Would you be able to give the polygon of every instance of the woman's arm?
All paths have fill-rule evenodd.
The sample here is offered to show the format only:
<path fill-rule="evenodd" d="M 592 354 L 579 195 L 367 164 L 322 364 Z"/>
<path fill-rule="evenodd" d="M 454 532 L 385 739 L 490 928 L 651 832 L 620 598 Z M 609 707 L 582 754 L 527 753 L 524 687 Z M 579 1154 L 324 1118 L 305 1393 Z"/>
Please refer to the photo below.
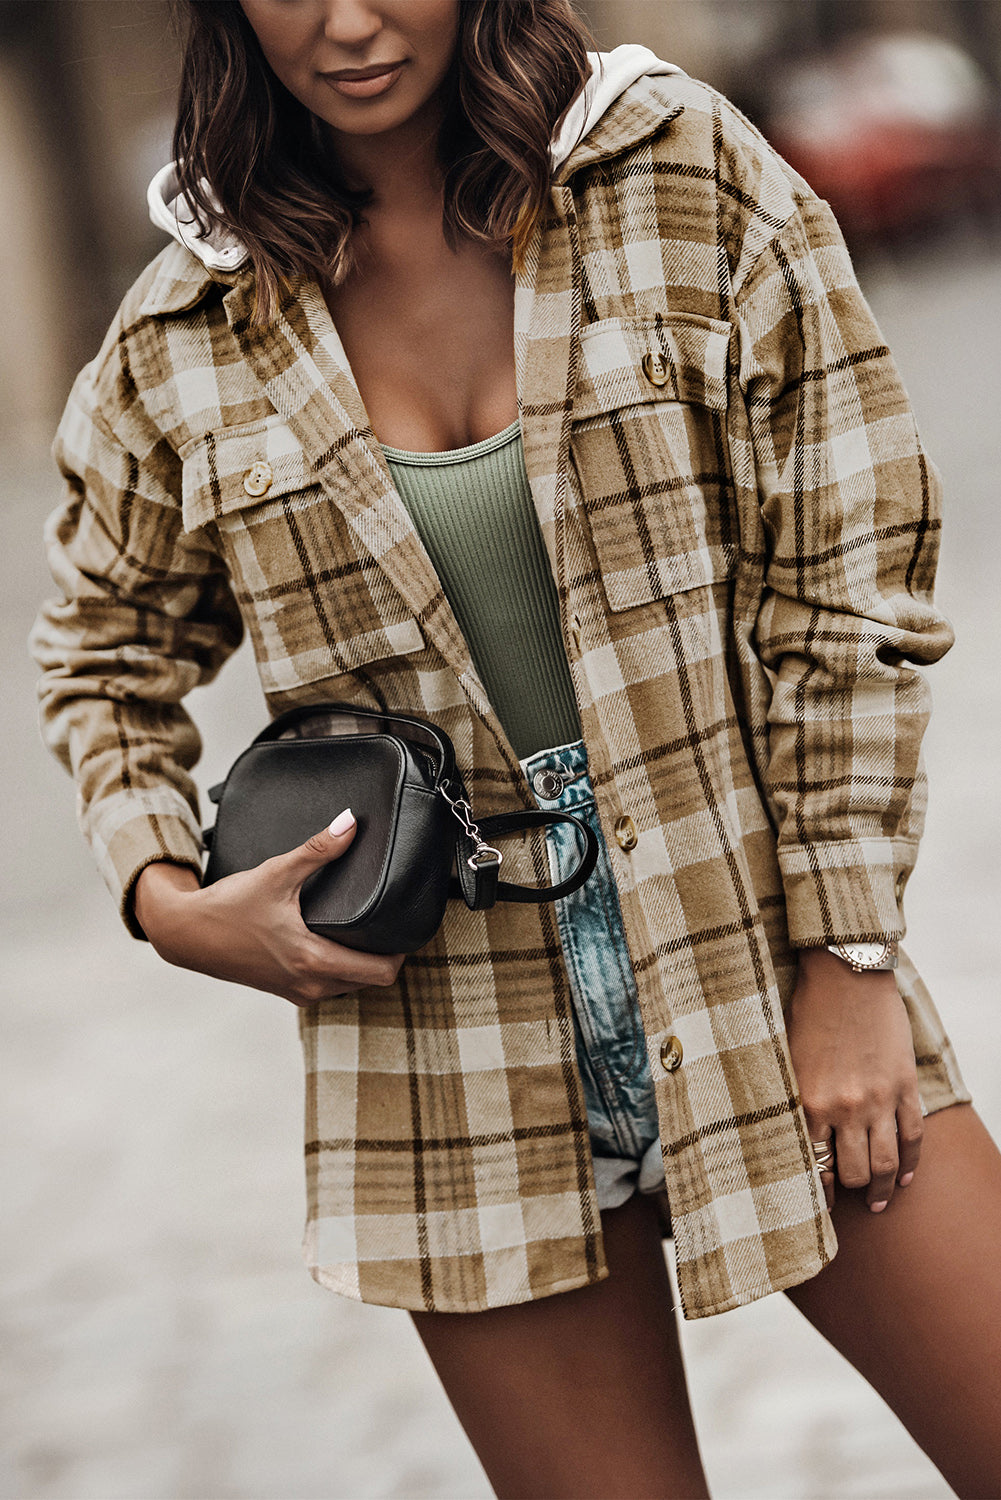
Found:
<path fill-rule="evenodd" d="M 752 646 L 771 683 L 762 723 L 752 726 L 767 741 L 766 788 L 776 820 L 791 939 L 795 946 L 818 946 L 835 939 L 897 938 L 903 931 L 900 900 L 923 826 L 925 788 L 919 750 L 930 710 L 929 692 L 918 667 L 937 661 L 953 642 L 951 629 L 932 601 L 941 522 L 939 478 L 922 448 L 899 375 L 860 291 L 831 210 L 803 190 L 796 211 L 759 258 L 738 295 L 742 370 L 764 540 L 763 581 Z"/>
<path fill-rule="evenodd" d="M 929 710 L 928 691 L 916 666 L 936 661 L 951 645 L 951 629 L 931 602 L 940 522 L 938 476 L 924 454 L 898 374 L 856 282 L 840 235 L 828 208 L 799 187 L 796 211 L 760 256 L 740 291 L 741 362 L 765 540 L 764 582 L 752 645 L 771 685 L 766 710 L 755 732 L 767 742 L 765 782 L 776 823 L 791 941 L 799 950 L 799 978 L 787 1013 L 790 1047 L 812 1140 L 835 1139 L 838 1177 L 844 1186 L 867 1187 L 867 1203 L 878 1210 L 916 1167 L 921 1135 L 921 1111 L 909 1022 L 891 974 L 857 974 L 822 946 L 832 940 L 895 938 L 902 934 L 901 896 L 923 826 L 924 788 L 919 749 Z"/>
<path fill-rule="evenodd" d="M 310 933 L 301 919 L 297 893 L 307 874 L 344 852 L 355 826 L 323 831 L 297 851 L 200 890 L 201 841 L 196 790 L 189 773 L 200 751 L 200 739 L 181 701 L 192 688 L 211 679 L 242 638 L 242 622 L 221 560 L 203 533 L 183 530 L 178 456 L 148 418 L 112 335 L 102 356 L 78 379 L 59 430 L 54 452 L 67 481 L 67 499 L 47 524 L 48 557 L 60 593 L 40 611 L 31 642 L 43 674 L 40 689 L 43 735 L 77 782 L 82 827 L 133 936 L 148 938 L 167 961 L 306 1003 L 395 978 L 402 959 L 357 953 Z"/>

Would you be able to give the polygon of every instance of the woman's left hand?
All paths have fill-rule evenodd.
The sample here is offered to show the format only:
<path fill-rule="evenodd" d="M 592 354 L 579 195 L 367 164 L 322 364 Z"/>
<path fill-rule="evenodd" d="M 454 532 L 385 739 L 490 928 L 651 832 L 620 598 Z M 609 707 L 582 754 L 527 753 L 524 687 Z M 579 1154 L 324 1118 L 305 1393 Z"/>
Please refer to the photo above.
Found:
<path fill-rule="evenodd" d="M 885 1210 L 897 1185 L 907 1187 L 917 1166 L 924 1131 L 910 1024 L 892 972 L 857 973 L 826 949 L 799 950 L 799 975 L 787 1015 L 789 1045 L 812 1143 L 831 1140 L 835 1152 L 833 1170 L 821 1173 L 829 1209 L 833 1204 L 836 1178 L 847 1189 L 866 1189 L 866 1203 L 874 1213 Z"/>

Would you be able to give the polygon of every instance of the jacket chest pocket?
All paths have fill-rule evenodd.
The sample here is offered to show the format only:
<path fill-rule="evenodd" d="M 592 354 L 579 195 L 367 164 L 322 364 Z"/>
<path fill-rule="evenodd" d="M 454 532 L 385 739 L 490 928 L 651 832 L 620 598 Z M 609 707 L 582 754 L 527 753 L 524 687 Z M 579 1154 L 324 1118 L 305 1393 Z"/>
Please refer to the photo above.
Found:
<path fill-rule="evenodd" d="M 386 582 L 375 560 L 355 544 L 343 515 L 314 478 L 298 440 L 280 418 L 273 417 L 238 428 L 205 434 L 182 448 L 184 529 L 214 531 L 255 647 L 266 690 L 275 692 L 326 679 L 424 648 L 420 626 Z"/>
<path fill-rule="evenodd" d="M 582 331 L 580 371 L 574 405 L 571 453 L 580 484 L 582 501 L 610 609 L 616 611 L 729 578 L 738 552 L 730 501 L 726 439 L 728 323 L 690 315 L 648 319 L 611 319 L 592 324 Z"/>

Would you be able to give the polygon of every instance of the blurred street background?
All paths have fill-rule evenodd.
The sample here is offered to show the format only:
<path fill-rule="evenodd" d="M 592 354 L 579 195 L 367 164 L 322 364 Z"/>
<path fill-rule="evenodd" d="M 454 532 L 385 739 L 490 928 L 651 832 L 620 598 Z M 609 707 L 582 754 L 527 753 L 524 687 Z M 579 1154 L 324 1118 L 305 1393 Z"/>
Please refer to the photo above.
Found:
<path fill-rule="evenodd" d="M 281 1001 L 172 970 L 125 935 L 75 830 L 72 786 L 39 746 L 26 634 L 39 599 L 49 591 L 39 532 L 60 491 L 47 449 L 74 372 L 93 354 L 125 289 L 163 242 L 145 219 L 145 183 L 168 156 L 178 54 L 164 0 L 0 0 L 0 281 L 6 296 L 0 348 L 0 503 L 5 714 L 2 747 L 4 1067 L 2 1157 L 0 1495 L 16 1500 L 473 1500 L 491 1494 L 403 1312 L 355 1305 L 315 1287 L 302 1267 L 301 1069 L 294 1014 Z M 926 750 L 933 793 L 926 842 L 908 893 L 909 947 L 938 998 L 980 1113 L 1001 1134 L 998 882 L 1001 691 L 998 674 L 1001 438 L 1001 0 L 593 0 L 585 9 L 603 46 L 638 40 L 730 93 L 841 214 L 865 289 L 904 375 L 929 447 L 945 476 L 948 502 L 940 596 L 960 641 L 931 679 L 938 707 Z M 885 1407 L 779 1295 L 744 1310 L 683 1327 L 697 1421 L 715 1500 L 936 1500 L 951 1493 Z M 205 736 L 203 785 L 218 779 L 263 716 L 252 665 L 244 652 L 191 705 Z"/>

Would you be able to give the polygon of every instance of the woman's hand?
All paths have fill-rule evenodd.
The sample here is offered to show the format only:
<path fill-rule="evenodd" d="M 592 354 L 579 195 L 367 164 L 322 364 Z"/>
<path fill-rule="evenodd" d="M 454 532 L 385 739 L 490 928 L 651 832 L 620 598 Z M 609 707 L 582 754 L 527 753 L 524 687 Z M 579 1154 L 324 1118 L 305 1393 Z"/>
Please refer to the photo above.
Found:
<path fill-rule="evenodd" d="M 907 1187 L 917 1166 L 923 1130 L 912 1036 L 905 1008 L 891 972 L 858 973 L 824 948 L 799 950 L 799 975 L 787 1016 L 789 1045 L 812 1142 L 833 1138 L 835 1170 L 821 1174 L 829 1209 L 834 1201 L 835 1174 L 845 1188 L 867 1188 L 866 1201 L 872 1212 L 885 1210 L 897 1185 Z"/>
<path fill-rule="evenodd" d="M 363 986 L 392 984 L 406 955 L 377 955 L 356 951 L 312 933 L 303 922 L 299 902 L 300 888 L 310 875 L 345 852 L 358 827 L 348 811 L 298 848 L 201 889 L 194 870 L 166 863 L 152 863 L 142 871 L 133 890 L 136 919 L 158 954 L 172 964 L 273 993 L 301 1006 L 336 997 Z"/>

